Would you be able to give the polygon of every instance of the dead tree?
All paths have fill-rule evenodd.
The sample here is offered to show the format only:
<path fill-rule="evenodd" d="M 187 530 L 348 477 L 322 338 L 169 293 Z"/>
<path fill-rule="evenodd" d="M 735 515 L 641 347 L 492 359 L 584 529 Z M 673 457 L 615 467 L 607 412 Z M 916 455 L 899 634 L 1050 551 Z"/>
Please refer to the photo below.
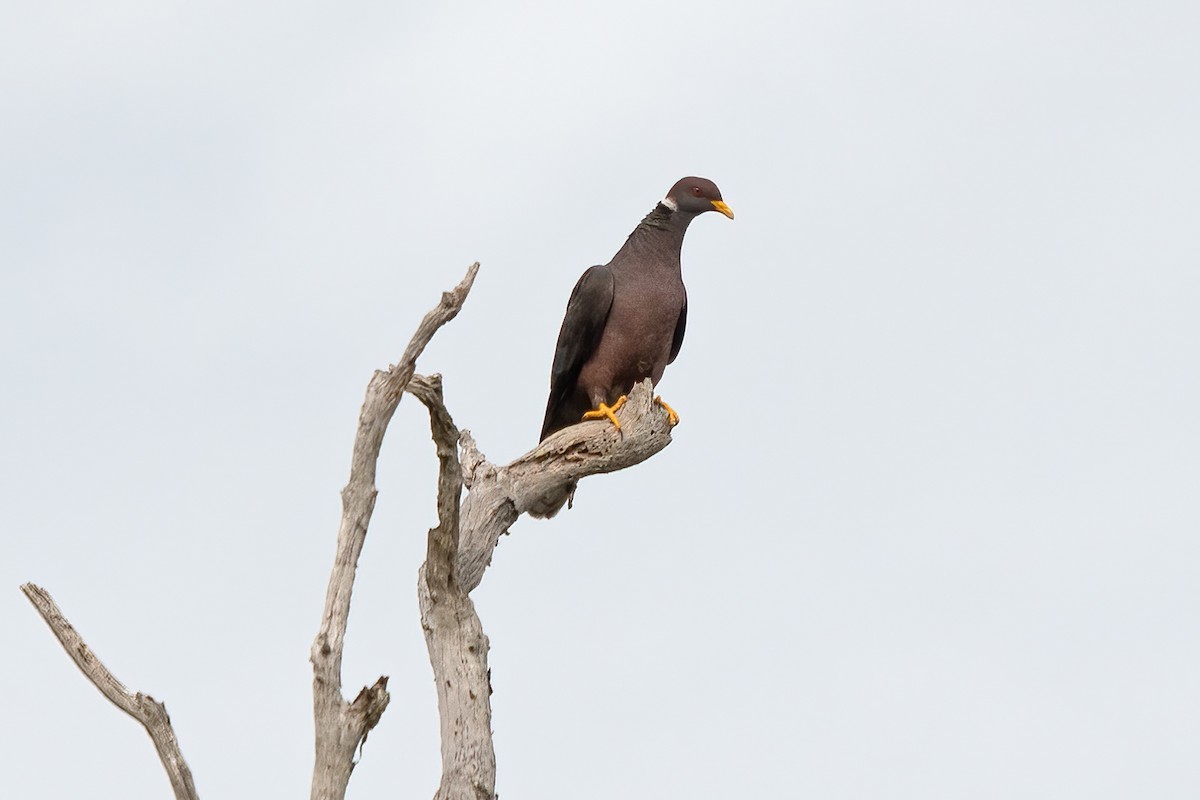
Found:
<path fill-rule="evenodd" d="M 315 755 L 311 794 L 312 800 L 344 799 L 359 747 L 384 714 L 389 700 L 386 675 L 348 701 L 342 694 L 341 665 L 354 579 L 378 492 L 375 483 L 376 466 L 387 426 L 406 391 L 427 406 L 438 459 L 437 501 L 438 525 L 428 532 L 426 559 L 417 576 L 420 616 L 437 688 L 443 772 L 434 800 L 492 800 L 495 796 L 495 759 L 492 739 L 488 642 L 469 594 L 480 583 L 498 539 L 524 513 L 546 509 L 547 498 L 565 497 L 582 477 L 632 467 L 670 444 L 668 414 L 654 402 L 649 380 L 635 388 L 620 413 L 620 432 L 606 421 L 589 422 L 563 429 L 505 467 L 488 463 L 468 431 L 459 431 L 443 401 L 441 377 L 416 375 L 416 361 L 439 328 L 460 312 L 479 268 L 477 262 L 424 318 L 398 362 L 370 378 L 355 437 L 349 481 L 342 492 L 343 510 L 322 620 L 312 648 Z M 186 800 L 198 797 L 163 704 L 142 693 L 131 693 L 99 662 L 44 589 L 27 583 L 22 588 L 77 665 L 107 698 L 146 727 L 168 774 L 177 799 Z"/>

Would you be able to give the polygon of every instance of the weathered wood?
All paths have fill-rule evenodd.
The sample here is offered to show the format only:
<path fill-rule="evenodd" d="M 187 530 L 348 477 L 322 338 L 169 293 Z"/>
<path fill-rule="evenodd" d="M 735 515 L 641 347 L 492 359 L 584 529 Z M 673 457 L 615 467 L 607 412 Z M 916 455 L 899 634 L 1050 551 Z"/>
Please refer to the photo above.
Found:
<path fill-rule="evenodd" d="M 150 736 L 167 773 L 177 800 L 197 800 L 197 794 L 190 770 L 183 757 L 164 704 L 140 692 L 131 692 L 116 678 L 94 654 L 77 631 L 66 618 L 46 590 L 32 583 L 25 583 L 21 588 L 78 667 L 107 699 L 142 725 Z"/>
<path fill-rule="evenodd" d="M 606 420 L 590 421 L 561 430 L 506 466 L 498 467 L 486 460 L 468 431 L 462 433 L 462 458 L 465 481 L 469 491 L 462 508 L 462 534 L 457 560 L 457 577 L 462 588 L 469 593 L 479 584 L 499 537 L 524 513 L 551 517 L 574 491 L 578 481 L 587 476 L 616 471 L 640 463 L 665 448 L 671 442 L 671 428 L 666 411 L 654 401 L 652 382 L 648 379 L 635 387 L 617 416 L 621 423 L 620 432 Z"/>
<path fill-rule="evenodd" d="M 415 376 L 408 389 L 429 408 L 432 433 L 439 459 L 438 504 L 439 525 L 428 532 L 427 558 L 418 575 L 418 592 L 422 623 L 437 689 L 441 736 L 442 776 L 435 800 L 494 800 L 496 764 L 491 731 L 490 681 L 487 657 L 489 645 L 473 603 L 454 575 L 460 535 L 460 498 L 464 479 L 457 451 L 460 435 L 444 405 L 439 375 L 428 379 Z"/>
<path fill-rule="evenodd" d="M 427 405 L 438 456 L 438 525 L 429 531 L 426 560 L 419 573 L 418 590 L 422 623 L 438 694 L 443 772 L 435 800 L 495 800 L 495 758 L 491 728 L 489 644 L 469 594 L 482 579 L 498 539 L 524 513 L 550 517 L 570 498 L 581 478 L 638 464 L 666 447 L 672 439 L 667 412 L 654 402 L 650 380 L 635 387 L 619 414 L 620 432 L 606 420 L 566 427 L 505 467 L 488 463 L 467 431 L 460 434 L 443 402 L 440 378 L 414 375 L 416 359 L 440 327 L 458 315 L 480 266 L 475 263 L 455 289 L 443 294 L 440 304 L 426 315 L 397 365 L 376 372 L 368 384 L 354 444 L 349 482 L 342 491 L 343 511 L 321 625 L 312 647 L 315 756 L 311 794 L 312 800 L 343 800 L 355 761 L 353 757 L 390 702 L 385 675 L 348 702 L 342 694 L 341 665 L 354 578 L 375 503 L 377 463 L 386 429 L 406 389 Z M 129 693 L 94 657 L 44 591 L 28 583 L 22 587 L 85 674 L 112 701 L 144 725 L 154 741 L 179 798 L 195 798 L 195 791 L 163 705 L 144 695 Z"/>
<path fill-rule="evenodd" d="M 350 478 L 342 493 L 343 509 L 334 564 L 331 573 L 321 625 L 310 652 L 314 675 L 313 686 L 315 735 L 315 758 L 311 794 L 312 800 L 343 800 L 354 762 L 354 753 L 384 711 L 389 699 L 386 676 L 360 692 L 353 704 L 346 701 L 342 694 L 341 662 L 354 578 L 377 495 L 375 480 L 377 463 L 386 429 L 414 372 L 416 360 L 439 328 L 456 316 L 465 301 L 478 270 L 478 262 L 468 269 L 465 277 L 452 291 L 444 293 L 438 306 L 427 313 L 398 362 L 386 371 L 377 371 L 368 384 L 353 448 Z"/>
<path fill-rule="evenodd" d="M 418 587 L 422 623 L 435 679 L 441 727 L 442 778 L 434 800 L 494 800 L 496 766 L 491 727 L 491 684 L 487 658 L 489 643 L 468 593 L 481 581 L 499 536 L 526 511 L 551 509 L 568 497 L 582 477 L 629 467 L 646 459 L 670 444 L 670 426 L 666 412 L 654 402 L 650 381 L 636 387 L 618 416 L 623 426 L 619 432 L 607 421 L 581 424 L 559 432 L 507 466 L 498 468 L 486 461 L 468 432 L 459 433 L 443 403 L 440 377 L 414 376 L 407 388 L 429 408 L 432 434 L 439 458 L 438 499 L 439 525 L 429 531 L 426 561 L 419 572 Z M 465 500 L 461 499 L 464 480 L 471 489 Z"/>
<path fill-rule="evenodd" d="M 435 678 L 441 724 L 442 779 L 435 800 L 492 800 L 495 795 L 495 758 L 491 731 L 490 680 L 487 657 L 489 643 L 468 593 L 479 583 L 499 537 L 524 512 L 546 508 L 565 499 L 583 476 L 618 470 L 641 462 L 670 444 L 670 426 L 666 412 L 654 402 L 651 382 L 636 386 L 618 417 L 623 425 L 619 432 L 607 421 L 581 424 L 561 431 L 507 466 L 496 468 L 483 457 L 469 433 L 459 433 L 443 403 L 440 377 L 414 376 L 407 389 L 429 407 L 432 433 L 439 457 L 438 502 L 439 525 L 429 532 L 426 561 L 417 580 L 422 622 Z M 471 489 L 465 500 L 460 500 L 465 479 Z M 461 445 L 462 463 L 456 449 Z"/>

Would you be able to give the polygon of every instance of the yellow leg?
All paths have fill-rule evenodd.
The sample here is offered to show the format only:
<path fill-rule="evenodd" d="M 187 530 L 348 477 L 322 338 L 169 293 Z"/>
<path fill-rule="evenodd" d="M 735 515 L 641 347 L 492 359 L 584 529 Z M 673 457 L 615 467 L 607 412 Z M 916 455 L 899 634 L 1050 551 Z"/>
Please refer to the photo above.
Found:
<path fill-rule="evenodd" d="M 614 413 L 622 408 L 627 400 L 626 396 L 622 395 L 613 406 L 609 406 L 602 402 L 597 409 L 586 412 L 581 419 L 587 420 L 607 418 L 619 432 L 621 426 Z"/>
<path fill-rule="evenodd" d="M 677 412 L 662 399 L 661 396 L 655 396 L 655 402 L 665 409 L 668 414 L 668 419 L 669 423 L 672 427 L 678 424 L 680 420 Z"/>

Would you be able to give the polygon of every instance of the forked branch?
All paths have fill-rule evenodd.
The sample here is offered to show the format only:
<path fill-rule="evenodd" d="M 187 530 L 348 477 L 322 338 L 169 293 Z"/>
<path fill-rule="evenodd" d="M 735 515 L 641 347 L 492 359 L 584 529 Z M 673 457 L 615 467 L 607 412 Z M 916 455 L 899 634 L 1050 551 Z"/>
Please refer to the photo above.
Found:
<path fill-rule="evenodd" d="M 666 447 L 672 439 L 666 412 L 654 402 L 650 380 L 635 386 L 619 415 L 620 432 L 605 420 L 568 426 L 505 467 L 488 463 L 467 431 L 459 432 L 443 402 L 440 376 L 427 378 L 413 374 L 417 358 L 439 328 L 457 315 L 471 289 L 479 264 L 473 264 L 462 281 L 427 314 L 397 364 L 374 374 L 367 388 L 354 443 L 350 479 L 342 493 L 343 514 L 320 628 L 312 646 L 315 759 L 311 792 L 312 800 L 343 800 L 358 750 L 390 702 L 386 675 L 361 690 L 352 702 L 343 697 L 341 668 L 353 583 L 377 495 L 375 476 L 384 433 L 406 389 L 427 405 L 438 456 L 438 525 L 429 531 L 426 560 L 420 571 L 418 589 L 422 623 L 434 673 L 441 721 L 442 780 L 434 800 L 494 800 L 496 767 L 491 730 L 489 644 L 469 594 L 482 579 L 498 539 L 523 513 L 549 517 L 567 501 L 581 478 L 638 464 Z M 136 719 L 149 731 L 179 799 L 197 797 L 164 706 L 146 695 L 129 692 L 93 655 L 44 590 L 27 583 L 22 588 L 83 672 L 115 704 Z"/>
<path fill-rule="evenodd" d="M 634 387 L 617 416 L 621 423 L 620 431 L 604 420 L 581 423 L 561 430 L 506 466 L 498 467 L 485 459 L 469 432 L 463 431 L 461 447 L 465 482 L 470 491 L 462 507 L 462 534 L 457 560 L 457 576 L 464 591 L 471 592 L 481 580 L 499 538 L 524 512 L 539 516 L 553 515 L 572 494 L 583 477 L 620 470 L 644 461 L 671 444 L 671 428 L 666 411 L 654 401 L 652 382 L 648 379 Z"/>
<path fill-rule="evenodd" d="M 441 726 L 442 778 L 434 800 L 494 800 L 496 766 L 491 727 L 489 643 L 469 594 L 487 568 L 497 539 L 522 513 L 564 499 L 582 477 L 628 467 L 653 455 L 670 443 L 670 428 L 666 413 L 654 402 L 650 382 L 636 386 L 620 415 L 622 429 L 619 433 L 607 422 L 573 426 L 553 436 L 508 466 L 498 468 L 485 461 L 467 432 L 459 433 L 443 402 L 440 376 L 414 376 L 407 389 L 429 408 L 432 434 L 439 458 L 438 525 L 429 531 L 426 560 L 419 573 L 418 588 L 422 623 L 435 679 Z M 460 500 L 464 479 L 472 488 L 465 500 Z"/>
<path fill-rule="evenodd" d="M 314 676 L 315 759 L 311 795 L 312 800 L 343 800 L 354 762 L 355 751 L 379 719 L 388 704 L 387 679 L 382 676 L 372 687 L 364 688 L 352 704 L 343 698 L 341 669 L 344 641 L 357 563 L 364 544 L 377 493 L 375 485 L 376 469 L 384 434 L 414 372 L 417 359 L 438 329 L 456 316 L 465 301 L 478 270 L 476 262 L 452 291 L 444 293 L 438 306 L 427 313 L 398 362 L 386 371 L 377 371 L 368 384 L 353 448 L 350 479 L 342 493 L 343 509 L 334 564 L 330 578 L 321 625 L 310 652 Z"/>
<path fill-rule="evenodd" d="M 491 730 L 490 677 L 487 658 L 489 645 L 473 603 L 455 575 L 460 536 L 460 497 L 464 478 L 457 451 L 460 435 L 443 403 L 440 376 L 425 378 L 416 375 L 407 388 L 429 408 L 432 434 L 439 458 L 438 505 L 439 524 L 428 532 L 427 558 L 418 575 L 418 592 L 422 624 L 437 689 L 441 737 L 442 777 L 434 800 L 494 800 L 496 764 Z"/>

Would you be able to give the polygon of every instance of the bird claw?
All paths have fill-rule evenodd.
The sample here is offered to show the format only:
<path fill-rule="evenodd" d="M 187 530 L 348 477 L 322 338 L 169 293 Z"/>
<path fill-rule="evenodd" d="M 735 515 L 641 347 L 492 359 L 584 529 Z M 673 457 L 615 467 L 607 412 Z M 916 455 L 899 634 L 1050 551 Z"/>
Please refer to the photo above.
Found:
<path fill-rule="evenodd" d="M 626 396 L 622 395 L 612 407 L 602 402 L 599 404 L 598 408 L 584 413 L 582 420 L 604 419 L 607 418 L 619 432 L 621 429 L 621 425 L 614 413 L 621 409 L 627 400 Z"/>
<path fill-rule="evenodd" d="M 669 425 L 673 427 L 679 424 L 680 419 L 678 413 L 661 398 L 661 396 L 655 396 L 655 403 L 659 405 L 667 412 Z"/>

